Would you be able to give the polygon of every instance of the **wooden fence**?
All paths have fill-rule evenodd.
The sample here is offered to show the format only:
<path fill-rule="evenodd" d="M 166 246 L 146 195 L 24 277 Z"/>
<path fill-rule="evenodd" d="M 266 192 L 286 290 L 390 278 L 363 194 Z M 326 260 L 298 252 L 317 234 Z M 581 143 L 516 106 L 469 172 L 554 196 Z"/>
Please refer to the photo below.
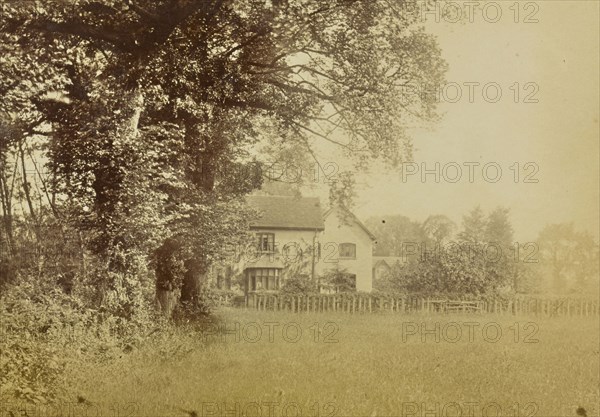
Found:
<path fill-rule="evenodd" d="M 481 314 L 488 313 L 514 315 L 529 315 L 553 317 L 560 316 L 599 316 L 599 300 L 568 298 L 516 298 L 509 300 L 457 300 L 408 296 L 351 295 L 345 294 L 300 296 L 295 296 L 272 294 L 249 294 L 245 299 L 245 306 L 252 309 L 276 311 L 303 312 L 334 312 L 358 314 L 382 312 L 399 313 L 430 313 L 434 312 L 443 313 L 468 313 Z"/>

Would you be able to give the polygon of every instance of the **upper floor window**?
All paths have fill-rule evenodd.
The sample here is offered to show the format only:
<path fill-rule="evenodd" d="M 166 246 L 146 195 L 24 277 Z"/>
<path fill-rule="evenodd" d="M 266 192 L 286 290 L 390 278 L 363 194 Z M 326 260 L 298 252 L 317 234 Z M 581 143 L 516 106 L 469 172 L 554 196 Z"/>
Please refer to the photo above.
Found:
<path fill-rule="evenodd" d="M 258 245 L 258 252 L 274 252 L 275 248 L 274 233 L 257 233 Z"/>
<path fill-rule="evenodd" d="M 340 258 L 347 259 L 356 259 L 356 245 L 352 243 L 341 243 L 339 246 L 339 254 Z"/>

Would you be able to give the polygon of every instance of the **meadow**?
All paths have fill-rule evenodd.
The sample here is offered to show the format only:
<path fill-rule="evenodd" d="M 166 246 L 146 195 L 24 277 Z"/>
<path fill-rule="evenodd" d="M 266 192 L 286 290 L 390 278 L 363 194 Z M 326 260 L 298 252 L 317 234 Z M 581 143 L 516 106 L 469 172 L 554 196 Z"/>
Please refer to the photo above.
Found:
<path fill-rule="evenodd" d="M 542 416 L 546 417 L 575 416 L 577 407 L 585 408 L 588 416 L 598 416 L 599 358 L 599 323 L 597 318 L 537 318 L 485 315 L 429 315 L 366 314 L 362 315 L 272 312 L 223 308 L 217 311 L 215 320 L 203 324 L 201 329 L 191 324 L 179 327 L 106 363 L 88 363 L 70 367 L 65 379 L 65 392 L 71 393 L 73 402 L 36 408 L 29 415 L 145 416 L 399 416 Z"/>

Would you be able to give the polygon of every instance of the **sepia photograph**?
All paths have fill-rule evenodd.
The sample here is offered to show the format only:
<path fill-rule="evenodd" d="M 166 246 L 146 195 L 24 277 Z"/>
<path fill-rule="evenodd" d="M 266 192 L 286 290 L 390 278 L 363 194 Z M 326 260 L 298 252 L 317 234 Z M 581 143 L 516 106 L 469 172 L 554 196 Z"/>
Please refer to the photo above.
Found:
<path fill-rule="evenodd" d="M 0 417 L 600 417 L 600 0 L 0 0 Z"/>

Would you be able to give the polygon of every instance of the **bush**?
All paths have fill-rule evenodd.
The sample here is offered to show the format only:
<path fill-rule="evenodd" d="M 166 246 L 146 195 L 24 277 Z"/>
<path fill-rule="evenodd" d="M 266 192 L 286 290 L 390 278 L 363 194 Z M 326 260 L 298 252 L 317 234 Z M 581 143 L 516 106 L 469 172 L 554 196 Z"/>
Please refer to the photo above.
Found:
<path fill-rule="evenodd" d="M 305 295 L 317 293 L 317 289 L 316 284 L 312 281 L 308 275 L 302 274 L 298 274 L 288 278 L 284 281 L 279 294 L 286 295 Z"/>
<path fill-rule="evenodd" d="M 213 312 L 215 308 L 222 306 L 232 306 L 234 298 L 237 294 L 232 290 L 224 290 L 218 289 L 208 286 L 202 286 L 199 291 L 197 303 L 178 303 L 173 313 L 173 318 L 176 324 L 187 323 L 194 321 L 204 322 L 209 315 Z"/>
<path fill-rule="evenodd" d="M 2 389 L 0 401 L 14 399 L 32 403 L 46 403 L 67 395 L 58 388 L 64 385 L 64 371 L 70 362 L 85 361 L 106 362 L 140 345 L 152 327 L 156 327 L 156 319 L 149 319 L 145 321 L 133 321 L 110 315 L 105 312 L 85 307 L 83 302 L 75 296 L 65 294 L 58 289 L 46 288 L 30 283 L 22 283 L 5 290 L 0 299 L 1 332 L 0 347 L 2 354 L 0 360 L 0 382 Z"/>
<path fill-rule="evenodd" d="M 321 277 L 322 287 L 332 290 L 337 293 L 347 293 L 356 292 L 356 279 L 353 275 L 348 273 L 345 269 L 334 269 L 327 272 Z"/>
<path fill-rule="evenodd" d="M 438 248 L 435 252 L 424 254 L 419 258 L 411 260 L 408 264 L 394 266 L 388 280 L 377 282 L 377 288 L 386 291 L 401 291 L 409 293 L 436 294 L 455 294 L 463 296 L 479 296 L 501 293 L 507 285 L 508 277 L 499 273 L 499 264 L 488 260 L 485 253 L 486 247 L 481 244 L 473 244 L 464 247 Z"/>

